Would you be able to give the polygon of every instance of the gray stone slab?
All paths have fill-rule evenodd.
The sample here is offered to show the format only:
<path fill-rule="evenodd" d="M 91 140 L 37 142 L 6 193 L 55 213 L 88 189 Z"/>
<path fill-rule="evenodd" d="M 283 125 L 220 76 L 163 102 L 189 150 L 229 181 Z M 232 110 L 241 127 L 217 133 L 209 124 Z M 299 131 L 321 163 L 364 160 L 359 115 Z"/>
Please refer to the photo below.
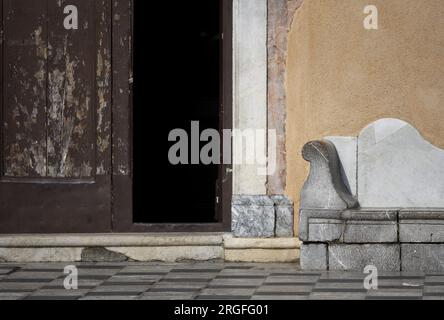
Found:
<path fill-rule="evenodd" d="M 276 219 L 275 236 L 278 237 L 294 237 L 294 210 L 293 206 L 276 206 L 275 211 L 276 215 Z"/>
<path fill-rule="evenodd" d="M 429 274 L 425 277 L 425 281 L 427 282 L 438 283 L 442 283 L 443 286 L 444 284 L 444 275 L 437 275 Z"/>
<path fill-rule="evenodd" d="M 45 280 L 50 279 L 55 279 L 63 275 L 63 272 L 26 272 L 18 271 L 20 272 L 15 272 L 7 277 L 9 278 L 7 279 L 27 279 L 36 280 L 41 279 Z"/>
<path fill-rule="evenodd" d="M 307 300 L 309 299 L 309 295 L 253 295 L 255 296 L 251 297 L 251 300 L 263 300 L 267 301 L 272 300 L 278 300 L 282 301 L 282 300 L 286 301 L 297 300 Z"/>
<path fill-rule="evenodd" d="M 224 269 L 216 276 L 231 276 L 229 275 L 236 276 L 261 276 L 265 277 L 270 273 L 265 270 L 261 270 L 249 269 L 248 270 L 242 269 Z"/>
<path fill-rule="evenodd" d="M 141 293 L 146 291 L 152 287 L 150 286 L 137 286 L 132 285 L 128 286 L 101 286 L 97 287 L 90 291 L 95 293 L 100 292 L 136 292 Z"/>
<path fill-rule="evenodd" d="M 287 196 L 283 195 L 271 195 L 270 198 L 276 206 L 290 206 L 290 207 L 294 206 L 294 204 L 292 200 Z"/>
<path fill-rule="evenodd" d="M 303 244 L 301 247 L 301 255 L 300 259 L 301 263 L 301 268 L 304 270 L 327 270 L 328 265 L 327 245 L 323 244 Z"/>
<path fill-rule="evenodd" d="M 114 299 L 114 297 L 126 297 L 124 296 L 132 297 L 136 297 L 140 295 L 142 293 L 138 291 L 107 291 L 109 292 L 103 291 L 97 292 L 91 291 L 85 296 L 90 297 L 108 297 L 108 299 Z"/>
<path fill-rule="evenodd" d="M 309 299 L 312 300 L 362 300 L 366 298 L 366 293 L 358 292 L 315 292 L 310 295 Z"/>
<path fill-rule="evenodd" d="M 243 237 L 248 238 L 253 237 L 264 238 L 275 237 L 275 209 L 274 202 L 267 196 L 241 196 L 237 195 L 233 197 L 232 212 L 232 232 L 235 237 Z"/>
<path fill-rule="evenodd" d="M 352 282 L 362 283 L 364 278 L 365 278 L 366 274 L 363 274 L 361 270 L 357 271 L 347 271 L 349 272 L 337 271 L 333 270 L 331 271 L 325 272 L 324 271 L 320 277 L 319 282 L 332 282 L 334 283 L 346 282 L 354 281 Z"/>
<path fill-rule="evenodd" d="M 99 280 L 84 280 L 78 279 L 78 283 L 79 287 L 86 286 L 97 286 L 103 283 L 103 281 Z M 59 287 L 63 288 L 64 286 L 64 278 L 60 278 L 48 283 L 43 287 L 49 287 L 47 286 L 54 287 Z"/>
<path fill-rule="evenodd" d="M 259 275 L 220 275 L 215 278 L 217 279 L 265 279 L 266 276 L 262 275 L 263 276 Z"/>
<path fill-rule="evenodd" d="M 160 280 L 165 283 L 207 283 L 211 280 L 207 279 L 189 278 L 185 279 L 179 278 L 167 278 Z"/>
<path fill-rule="evenodd" d="M 381 208 L 379 209 L 370 209 L 348 210 L 343 212 L 341 216 L 345 223 L 344 233 L 342 238 L 342 242 L 347 243 L 393 243 L 398 242 L 398 226 L 397 222 L 398 214 L 398 210 L 385 209 Z"/>
<path fill-rule="evenodd" d="M 373 123 L 364 129 L 359 136 L 358 141 L 358 197 L 361 207 L 444 207 L 444 155 L 444 151 L 434 146 L 425 140 L 415 128 L 406 122 L 396 119 L 382 119 Z"/>
<path fill-rule="evenodd" d="M 21 300 L 25 298 L 25 297 L 29 295 L 30 294 L 24 293 L 10 293 L 6 294 L 0 293 L 0 301 L 15 300 Z"/>
<path fill-rule="evenodd" d="M 248 206 L 246 207 L 253 206 L 274 206 L 275 202 L 272 200 L 270 196 L 264 195 L 233 195 L 232 204 L 235 206 Z"/>
<path fill-rule="evenodd" d="M 209 283 L 209 286 L 261 286 L 265 279 L 215 279 Z"/>
<path fill-rule="evenodd" d="M 293 276 L 270 276 L 265 280 L 264 285 L 269 283 L 273 283 L 275 285 L 279 283 L 280 284 L 285 284 L 290 283 L 293 285 L 300 283 L 306 284 L 309 283 L 315 284 L 316 282 L 319 278 L 319 276 L 315 275 L 303 275 L 305 276 L 299 275 L 295 275 Z"/>
<path fill-rule="evenodd" d="M 48 297 L 53 296 L 62 297 L 66 296 L 67 297 L 77 297 L 82 296 L 88 293 L 88 290 L 80 290 L 82 289 L 77 290 L 73 290 L 55 289 L 41 289 L 31 294 L 30 296 L 35 297 Z"/>
<path fill-rule="evenodd" d="M 399 228 L 400 242 L 405 243 L 444 243 L 444 221 L 434 220 L 406 220 L 400 221 Z"/>
<path fill-rule="evenodd" d="M 414 288 L 412 289 L 418 288 L 422 288 L 424 285 L 424 280 L 422 279 L 383 279 L 379 278 L 378 283 L 378 284 L 381 288 L 402 288 L 407 289 Z"/>
<path fill-rule="evenodd" d="M 86 297 L 82 297 L 78 300 L 84 300 L 101 301 L 103 300 L 108 301 L 106 300 L 120 301 L 135 300 L 139 299 L 139 296 L 111 296 L 113 297 L 105 296 L 84 296 Z"/>
<path fill-rule="evenodd" d="M 342 210 L 309 209 L 300 209 L 299 234 L 299 239 L 306 242 L 310 241 L 314 242 L 333 241 L 329 239 L 337 239 L 342 233 L 342 227 L 336 224 L 341 224 L 341 218 Z M 322 231 L 327 228 L 325 235 Z M 310 224 L 314 224 L 313 225 L 310 231 Z M 326 224 L 330 224 L 332 225 L 323 226 Z"/>
<path fill-rule="evenodd" d="M 199 279 L 210 280 L 218 276 L 218 273 L 169 273 L 163 278 L 166 279 Z"/>
<path fill-rule="evenodd" d="M 147 293 L 143 295 L 142 295 L 137 298 L 139 300 L 190 300 L 194 298 L 196 294 L 192 293 L 185 293 L 169 294 L 159 295 L 155 293 Z"/>
<path fill-rule="evenodd" d="M 444 295 L 442 296 L 435 296 L 433 295 L 427 296 L 426 292 L 423 296 L 423 300 L 428 300 L 433 301 L 440 300 L 444 300 Z"/>
<path fill-rule="evenodd" d="M 77 300 L 82 296 L 28 296 L 23 299 L 25 300 L 29 300 L 46 301 L 50 301 L 69 300 Z"/>
<path fill-rule="evenodd" d="M 12 267 L 10 268 L 6 267 L 4 268 L 0 268 L 0 276 L 1 276 L 7 275 L 11 273 L 16 269 Z"/>
<path fill-rule="evenodd" d="M 250 296 L 234 295 L 200 295 L 195 298 L 197 300 L 218 300 L 216 301 L 223 300 L 251 300 L 251 298 Z"/>
<path fill-rule="evenodd" d="M 151 275 L 143 274 L 145 275 L 136 274 L 130 273 L 132 274 L 123 274 L 115 275 L 108 279 L 106 280 L 109 281 L 157 281 L 163 278 L 165 276 L 163 275 Z M 97 280 L 100 281 L 104 281 L 102 280 Z"/>
<path fill-rule="evenodd" d="M 426 276 L 426 273 L 418 271 L 395 271 L 389 272 L 385 271 L 383 272 L 379 272 L 379 277 L 383 279 L 405 279 L 403 280 L 409 279 L 409 280 L 413 279 L 417 279 L 424 280 Z"/>
<path fill-rule="evenodd" d="M 343 212 L 331 210 L 301 210 L 300 231 L 300 239 L 307 242 L 324 242 L 347 243 L 394 243 L 398 242 L 397 210 L 380 208 L 382 209 L 370 209 L 348 210 Z"/>
<path fill-rule="evenodd" d="M 422 297 L 423 291 L 422 287 L 418 289 L 411 290 L 399 289 L 385 289 L 369 290 L 368 293 L 368 297 L 394 297 L 392 298 L 401 297 Z"/>
<path fill-rule="evenodd" d="M 181 269 L 174 269 L 169 272 L 172 273 L 179 273 L 186 274 L 201 273 L 208 274 L 212 273 L 215 274 L 219 273 L 222 269 L 210 269 L 192 268 L 185 268 Z"/>
<path fill-rule="evenodd" d="M 439 209 L 428 208 L 421 209 L 405 209 L 400 211 L 399 218 L 400 241 L 404 243 L 419 243 L 423 242 L 430 243 L 444 243 L 444 209 L 439 210 Z"/>
<path fill-rule="evenodd" d="M 212 296 L 252 296 L 256 290 L 257 289 L 251 288 L 249 289 L 203 289 L 200 293 L 199 295 Z"/>
<path fill-rule="evenodd" d="M 304 293 L 308 294 L 312 291 L 313 287 L 314 286 L 282 286 L 275 285 L 271 286 L 263 286 L 257 289 L 256 294 L 261 293 L 259 294 L 266 295 L 271 295 L 271 293 L 278 293 L 284 295 L 302 294 Z"/>
<path fill-rule="evenodd" d="M 348 221 L 374 221 L 393 222 L 397 222 L 398 218 L 398 212 L 401 210 L 398 208 L 361 208 L 359 209 L 355 209 L 343 211 L 341 214 L 341 219 Z"/>
<path fill-rule="evenodd" d="M 309 220 L 308 233 L 308 242 L 326 242 L 341 241 L 343 234 L 345 225 L 344 221 L 335 219 L 320 219 L 312 218 Z"/>
<path fill-rule="evenodd" d="M 47 283 L 14 283 L 10 282 L 4 283 L 6 282 L 0 282 L 0 290 L 9 290 L 13 289 L 20 290 L 26 290 L 33 291 L 43 287 L 47 285 Z"/>
<path fill-rule="evenodd" d="M 343 237 L 343 242 L 346 243 L 394 243 L 398 242 L 398 226 L 396 222 L 372 221 L 347 221 L 346 224 Z"/>
<path fill-rule="evenodd" d="M 314 289 L 318 289 L 331 290 L 335 289 L 348 290 L 363 290 L 364 288 L 364 280 L 359 281 L 361 282 L 319 282 L 315 285 Z"/>
<path fill-rule="evenodd" d="M 402 269 L 408 271 L 438 272 L 444 272 L 444 244 L 401 244 L 401 251 Z"/>
<path fill-rule="evenodd" d="M 173 269 L 174 267 L 173 265 L 157 266 L 153 265 L 149 266 L 143 265 L 140 266 L 136 265 L 132 265 L 122 268 L 119 273 L 167 273 Z"/>
<path fill-rule="evenodd" d="M 427 293 L 440 293 L 443 297 L 444 295 L 444 285 L 442 286 L 428 286 L 424 287 L 424 292 Z"/>
<path fill-rule="evenodd" d="M 328 252 L 329 270 L 348 270 L 363 271 L 367 265 L 372 265 L 381 271 L 399 271 L 401 266 L 400 259 L 400 247 L 396 244 L 367 244 L 363 245 L 347 244 L 331 244 L 328 248 Z"/>
<path fill-rule="evenodd" d="M 208 284 L 206 283 L 164 283 L 160 282 L 162 283 L 158 283 L 151 287 L 151 289 L 161 289 L 165 291 L 169 290 L 173 291 L 176 289 L 182 289 L 190 291 L 195 290 L 199 290 L 204 288 L 208 286 Z"/>

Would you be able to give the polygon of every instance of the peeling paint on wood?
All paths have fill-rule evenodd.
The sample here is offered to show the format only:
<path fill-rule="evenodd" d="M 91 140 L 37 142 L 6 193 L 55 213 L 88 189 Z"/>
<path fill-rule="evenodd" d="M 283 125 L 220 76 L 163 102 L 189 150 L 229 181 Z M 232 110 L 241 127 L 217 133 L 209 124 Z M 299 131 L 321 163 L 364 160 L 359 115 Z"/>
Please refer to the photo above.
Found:
<path fill-rule="evenodd" d="M 111 100 L 110 96 L 111 70 L 110 62 L 111 46 L 111 0 L 0 0 L 0 73 L 5 81 L 0 81 L 1 107 L 1 142 L 0 155 L 1 159 L 0 200 L 0 233 L 108 233 L 113 231 L 111 221 Z M 79 30 L 66 30 L 63 26 L 64 17 L 63 9 L 67 4 L 76 5 L 79 10 Z M 98 64 L 102 71 L 97 75 Z"/>
<path fill-rule="evenodd" d="M 111 105 L 110 103 L 111 97 L 111 14 L 110 1 L 102 0 L 96 2 L 96 7 L 102 9 L 97 11 L 96 20 L 97 28 L 96 33 L 97 41 L 96 74 L 96 84 L 97 96 L 96 100 L 97 106 L 96 119 L 97 117 L 96 140 L 97 149 L 96 172 L 97 175 L 101 175 L 111 173 Z"/>
<path fill-rule="evenodd" d="M 62 8 L 65 4 L 65 0 L 49 7 L 49 15 L 53 18 L 49 20 L 50 30 L 48 38 L 49 55 L 48 60 L 49 75 L 48 80 L 48 97 L 49 103 L 47 127 L 48 153 L 48 176 L 56 178 L 80 178 L 91 177 L 92 167 L 94 166 L 93 129 L 93 116 L 90 103 L 94 80 L 94 76 L 90 71 L 94 65 L 94 52 L 90 49 L 94 47 L 94 31 L 80 29 L 75 31 L 63 29 L 64 16 Z M 69 3 L 75 5 L 83 12 L 93 11 L 93 3 L 89 1 L 72 1 Z M 81 19 L 88 21 L 94 18 L 92 14 L 84 14 Z"/>
<path fill-rule="evenodd" d="M 24 0 L 10 1 L 3 1 L 3 25 L 4 29 L 3 66 L 4 85 L 3 90 L 4 99 L 3 110 L 3 160 L 4 174 L 8 176 L 38 177 L 46 175 L 47 166 L 46 157 L 46 134 L 44 130 L 46 122 L 46 77 L 47 73 L 46 66 L 47 52 L 45 42 L 47 31 L 46 24 L 47 14 L 38 1 L 29 2 Z M 20 6 L 24 6 L 26 1 L 27 10 L 17 10 Z"/>
<path fill-rule="evenodd" d="M 131 125 L 131 110 L 132 106 L 131 102 L 132 96 L 131 97 L 132 84 L 131 80 L 133 76 L 132 71 L 131 59 L 132 53 L 132 40 L 131 36 L 132 32 L 132 11 L 133 1 L 129 0 L 113 0 L 113 8 L 120 13 L 114 14 L 113 19 L 114 30 L 113 41 L 113 65 L 120 67 L 113 72 L 113 82 L 114 86 L 113 93 L 113 129 L 114 133 L 113 146 L 113 175 L 120 177 L 129 177 L 131 174 L 131 134 L 132 130 Z"/>
<path fill-rule="evenodd" d="M 82 29 L 74 30 L 65 30 L 63 26 L 64 15 L 63 8 L 69 2 L 65 0 L 3 0 L 4 48 L 3 71 L 5 79 L 3 115 L 3 175 L 11 177 L 88 178 L 109 173 L 111 161 L 111 128 L 110 85 L 111 81 L 110 26 L 110 2 L 103 0 L 70 0 L 69 4 L 77 6 L 82 13 L 81 20 Z"/>

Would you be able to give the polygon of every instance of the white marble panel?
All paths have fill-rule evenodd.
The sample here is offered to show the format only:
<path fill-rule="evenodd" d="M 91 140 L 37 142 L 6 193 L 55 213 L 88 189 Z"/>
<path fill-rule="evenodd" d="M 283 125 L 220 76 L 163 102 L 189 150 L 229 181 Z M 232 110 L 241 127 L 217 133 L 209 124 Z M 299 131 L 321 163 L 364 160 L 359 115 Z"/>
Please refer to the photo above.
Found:
<path fill-rule="evenodd" d="M 358 199 L 362 207 L 440 207 L 444 208 L 444 151 L 427 142 L 413 126 L 401 120 L 395 119 L 381 119 L 365 128 L 358 137 Z"/>

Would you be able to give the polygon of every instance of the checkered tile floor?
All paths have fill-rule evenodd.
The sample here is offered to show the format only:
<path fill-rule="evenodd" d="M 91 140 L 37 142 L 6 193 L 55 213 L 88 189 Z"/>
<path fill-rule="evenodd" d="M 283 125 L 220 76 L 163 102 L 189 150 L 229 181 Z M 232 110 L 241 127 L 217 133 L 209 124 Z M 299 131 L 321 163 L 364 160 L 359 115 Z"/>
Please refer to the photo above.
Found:
<path fill-rule="evenodd" d="M 172 264 L 148 263 L 127 263 L 123 264 L 70 264 L 77 266 L 79 271 L 79 290 L 65 290 L 63 286 L 64 276 L 63 269 L 67 264 L 0 264 L 0 300 L 9 299 L 36 299 L 40 300 L 73 299 L 101 300 L 105 299 L 120 300 L 124 299 L 161 300 L 179 300 L 202 299 L 206 300 L 243 299 L 261 300 L 352 299 L 356 300 L 371 299 L 437 299 L 444 300 L 444 274 L 400 273 L 384 273 L 379 275 L 379 289 L 368 291 L 363 286 L 365 274 L 349 272 L 301 272 L 295 264 L 240 264 L 206 263 Z"/>

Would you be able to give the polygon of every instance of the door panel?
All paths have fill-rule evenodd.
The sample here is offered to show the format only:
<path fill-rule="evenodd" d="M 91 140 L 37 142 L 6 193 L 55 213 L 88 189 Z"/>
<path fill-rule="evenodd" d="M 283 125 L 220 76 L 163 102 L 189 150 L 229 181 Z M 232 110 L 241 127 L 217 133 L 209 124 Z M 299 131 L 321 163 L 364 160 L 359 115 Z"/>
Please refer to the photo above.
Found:
<path fill-rule="evenodd" d="M 110 0 L 72 0 L 68 1 L 52 0 L 3 0 L 0 13 L 3 28 L 1 65 L 2 85 L 1 124 L 0 233 L 111 232 L 111 164 L 110 45 Z M 79 26 L 77 30 L 65 30 L 63 23 L 66 16 L 63 11 L 66 5 L 76 5 L 79 15 Z"/>

